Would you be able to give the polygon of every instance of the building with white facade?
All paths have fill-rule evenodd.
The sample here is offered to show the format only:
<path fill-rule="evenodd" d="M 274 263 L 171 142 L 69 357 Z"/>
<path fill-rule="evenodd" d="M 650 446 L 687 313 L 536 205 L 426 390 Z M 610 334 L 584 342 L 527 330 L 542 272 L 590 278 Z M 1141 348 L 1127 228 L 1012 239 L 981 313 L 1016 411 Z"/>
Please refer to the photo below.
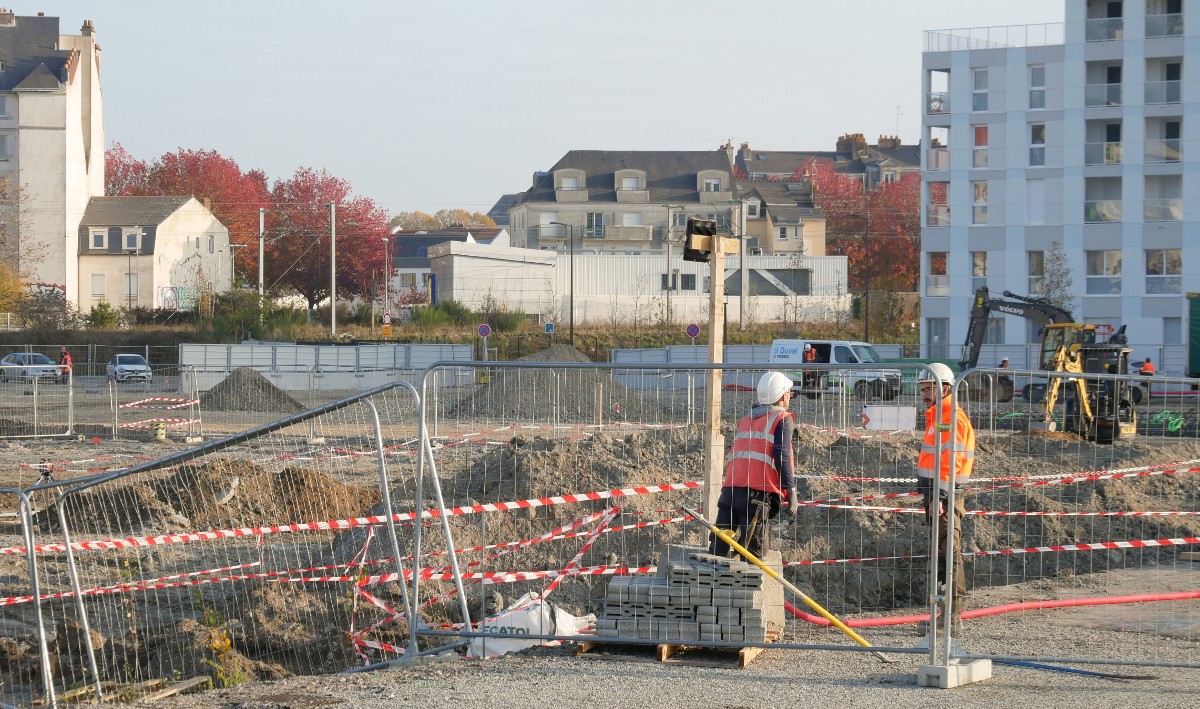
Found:
<path fill-rule="evenodd" d="M 1076 321 L 1126 327 L 1135 357 L 1152 356 L 1160 371 L 1182 373 L 1187 293 L 1200 290 L 1200 67 L 1200 3 L 1190 0 L 1067 0 L 1065 23 L 927 32 L 923 57 L 922 356 L 957 358 L 966 333 L 972 294 L 979 287 L 1037 295 L 1043 275 L 1045 254 L 1058 241 L 1070 264 Z M 981 365 L 990 365 L 1001 356 L 1015 357 L 1015 366 L 1026 365 L 1038 332 L 1021 318 L 998 316 L 990 327 Z"/>

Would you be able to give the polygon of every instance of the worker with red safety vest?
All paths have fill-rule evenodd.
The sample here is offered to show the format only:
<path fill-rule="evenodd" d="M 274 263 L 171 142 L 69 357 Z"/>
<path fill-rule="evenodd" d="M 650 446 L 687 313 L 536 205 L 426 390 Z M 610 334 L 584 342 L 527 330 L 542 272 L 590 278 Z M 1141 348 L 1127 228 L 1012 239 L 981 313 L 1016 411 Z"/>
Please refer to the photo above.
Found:
<path fill-rule="evenodd" d="M 936 513 L 938 529 L 939 551 L 937 560 L 939 586 L 945 583 L 945 545 L 951 518 L 946 502 L 950 484 L 957 486 L 953 507 L 954 575 L 952 622 L 957 626 L 963 609 L 961 599 L 966 590 L 961 554 L 961 527 L 965 512 L 964 495 L 957 490 L 968 481 L 973 468 L 975 445 L 973 425 L 960 407 L 951 408 L 950 389 L 954 379 L 953 372 L 944 363 L 934 363 L 929 366 L 934 372 L 922 371 L 918 378 L 922 398 L 926 406 L 926 428 L 918 460 L 918 489 L 923 495 L 927 522 L 932 524 Z M 939 393 L 933 374 L 942 382 Z"/>
<path fill-rule="evenodd" d="M 768 372 L 761 377 L 757 389 L 757 403 L 739 424 L 732 444 L 721 494 L 718 500 L 715 525 L 722 529 L 734 529 L 740 532 L 739 543 L 756 556 L 769 550 L 769 520 L 778 516 L 783 499 L 790 500 L 792 514 L 796 513 L 794 482 L 794 455 L 791 444 L 795 423 L 794 415 L 789 410 L 793 381 L 781 372 Z M 730 547 L 724 541 L 710 534 L 710 552 L 719 556 L 729 556 Z"/>
<path fill-rule="evenodd" d="M 805 343 L 803 350 L 803 361 L 807 364 L 814 364 L 818 362 L 818 358 L 817 353 L 810 343 Z M 809 389 L 816 388 L 818 384 L 817 382 L 818 374 L 816 370 L 806 370 L 803 377 L 804 383 L 804 387 Z"/>

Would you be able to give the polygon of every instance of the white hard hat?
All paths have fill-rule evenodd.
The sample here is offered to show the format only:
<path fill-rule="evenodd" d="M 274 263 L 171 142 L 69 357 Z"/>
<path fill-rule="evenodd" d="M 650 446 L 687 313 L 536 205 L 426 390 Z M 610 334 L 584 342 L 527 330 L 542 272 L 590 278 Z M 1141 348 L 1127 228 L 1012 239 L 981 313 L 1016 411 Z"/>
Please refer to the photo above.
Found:
<path fill-rule="evenodd" d="M 1002 360 L 1002 362 L 1008 362 L 1009 360 L 1009 358 L 1007 357 L 1003 357 Z"/>
<path fill-rule="evenodd" d="M 954 375 L 950 367 L 943 363 L 939 362 L 935 362 L 929 365 L 930 369 L 935 373 L 940 380 L 942 384 L 953 384 L 954 380 Z M 925 370 L 921 370 L 918 376 L 918 382 L 934 381 L 934 378 L 930 372 Z"/>
<path fill-rule="evenodd" d="M 757 402 L 766 405 L 773 404 L 792 388 L 792 381 L 785 375 L 779 372 L 767 372 L 760 379 L 757 389 Z"/>
<path fill-rule="evenodd" d="M 805 343 L 804 347 L 804 351 L 811 351 L 812 347 L 810 343 Z"/>

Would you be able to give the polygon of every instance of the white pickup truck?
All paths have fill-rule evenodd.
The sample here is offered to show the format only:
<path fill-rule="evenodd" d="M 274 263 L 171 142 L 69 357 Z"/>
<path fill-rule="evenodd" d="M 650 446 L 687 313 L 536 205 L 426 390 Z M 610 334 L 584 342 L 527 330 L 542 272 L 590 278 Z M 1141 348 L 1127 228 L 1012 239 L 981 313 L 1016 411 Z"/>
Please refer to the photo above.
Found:
<path fill-rule="evenodd" d="M 838 363 L 851 364 L 883 364 L 883 360 L 867 342 L 780 339 L 773 341 L 770 360 L 773 367 L 785 373 L 794 382 L 793 391 L 814 399 L 823 394 L 833 394 L 843 390 L 854 393 L 859 400 L 868 400 L 874 397 L 890 400 L 896 398 L 901 390 L 901 373 L 898 369 L 813 370 L 804 372 L 804 345 L 809 344 L 816 353 L 816 364 Z"/>

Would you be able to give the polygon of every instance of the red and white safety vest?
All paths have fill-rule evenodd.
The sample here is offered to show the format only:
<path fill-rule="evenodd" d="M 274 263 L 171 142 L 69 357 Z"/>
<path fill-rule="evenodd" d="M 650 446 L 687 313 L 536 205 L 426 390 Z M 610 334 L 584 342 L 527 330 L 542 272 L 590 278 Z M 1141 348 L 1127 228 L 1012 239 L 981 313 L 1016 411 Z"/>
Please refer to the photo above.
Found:
<path fill-rule="evenodd" d="M 724 481 L 724 488 L 749 488 L 784 495 L 780 482 L 780 475 L 774 460 L 774 442 L 777 429 L 786 416 L 794 421 L 794 415 L 778 407 L 772 407 L 766 415 L 755 418 L 746 415 L 740 422 L 732 445 Z M 785 443 L 785 455 L 792 459 L 791 441 Z"/>
<path fill-rule="evenodd" d="M 942 412 L 941 423 L 947 425 L 954 419 L 954 433 L 948 429 L 937 433 L 934 418 L 935 407 L 929 407 L 926 411 L 926 430 L 918 461 L 918 476 L 932 479 L 938 448 L 941 448 L 941 461 L 940 480 L 949 482 L 950 459 L 954 458 L 955 481 L 960 482 L 969 477 L 973 468 L 975 445 L 974 431 L 969 419 L 961 408 L 957 408 L 952 418 L 950 408 L 951 398 L 947 396 L 942 399 L 940 407 Z M 958 451 L 952 454 L 952 447 L 956 442 Z"/>

